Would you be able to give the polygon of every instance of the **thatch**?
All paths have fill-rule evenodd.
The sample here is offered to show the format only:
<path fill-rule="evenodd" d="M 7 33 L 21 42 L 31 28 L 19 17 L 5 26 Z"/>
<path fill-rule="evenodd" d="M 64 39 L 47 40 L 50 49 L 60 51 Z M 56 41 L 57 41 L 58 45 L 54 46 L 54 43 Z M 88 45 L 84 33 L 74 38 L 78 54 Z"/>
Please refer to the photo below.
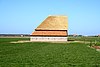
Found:
<path fill-rule="evenodd" d="M 62 31 L 34 31 L 32 34 L 32 35 L 37 36 L 67 36 L 68 35 L 67 31 L 60 30 Z"/>
<path fill-rule="evenodd" d="M 68 18 L 65 16 L 50 16 L 46 18 L 36 29 L 37 30 L 67 30 L 68 28 Z"/>

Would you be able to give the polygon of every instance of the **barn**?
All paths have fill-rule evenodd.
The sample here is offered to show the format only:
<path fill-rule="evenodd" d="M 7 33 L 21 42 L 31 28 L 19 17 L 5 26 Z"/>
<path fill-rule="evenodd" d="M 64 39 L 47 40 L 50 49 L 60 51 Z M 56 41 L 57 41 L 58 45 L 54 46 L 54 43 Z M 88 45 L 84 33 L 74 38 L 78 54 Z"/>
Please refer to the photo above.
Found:
<path fill-rule="evenodd" d="M 68 17 L 66 16 L 49 16 L 34 30 L 36 31 L 32 32 L 32 34 L 30 38 L 30 41 L 45 41 L 43 42 L 50 41 L 67 41 L 68 31 Z"/>

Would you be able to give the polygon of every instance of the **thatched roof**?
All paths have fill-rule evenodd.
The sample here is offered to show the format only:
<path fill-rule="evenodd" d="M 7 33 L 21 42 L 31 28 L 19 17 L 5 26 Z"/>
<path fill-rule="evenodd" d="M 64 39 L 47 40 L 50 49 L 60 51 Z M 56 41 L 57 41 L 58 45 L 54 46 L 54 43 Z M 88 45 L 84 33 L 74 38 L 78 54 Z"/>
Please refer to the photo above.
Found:
<path fill-rule="evenodd" d="M 38 30 L 67 30 L 68 28 L 68 18 L 65 16 L 49 16 L 35 29 Z"/>
<path fill-rule="evenodd" d="M 33 35 L 36 36 L 67 36 L 68 35 L 67 31 L 59 30 L 61 31 L 35 31 L 31 34 Z"/>

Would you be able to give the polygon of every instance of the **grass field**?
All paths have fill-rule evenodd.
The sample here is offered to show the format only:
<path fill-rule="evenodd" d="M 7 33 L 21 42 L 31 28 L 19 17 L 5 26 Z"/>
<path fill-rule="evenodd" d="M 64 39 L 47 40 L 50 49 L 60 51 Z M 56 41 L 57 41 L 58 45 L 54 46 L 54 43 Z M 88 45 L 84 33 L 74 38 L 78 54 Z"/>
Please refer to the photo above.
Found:
<path fill-rule="evenodd" d="M 100 37 L 68 37 L 68 40 L 74 41 L 78 41 L 89 42 L 93 44 L 98 45 L 100 45 Z M 95 44 L 95 43 L 96 43 L 97 44 Z"/>
<path fill-rule="evenodd" d="M 89 44 L 79 43 L 51 43 L 41 42 L 37 42 L 21 43 L 10 43 L 11 41 L 28 40 L 30 39 L 28 38 L 0 38 L 0 67 L 100 67 L 100 52 L 96 51 L 97 50 L 88 47 Z M 99 44 L 99 41 L 98 42 Z"/>

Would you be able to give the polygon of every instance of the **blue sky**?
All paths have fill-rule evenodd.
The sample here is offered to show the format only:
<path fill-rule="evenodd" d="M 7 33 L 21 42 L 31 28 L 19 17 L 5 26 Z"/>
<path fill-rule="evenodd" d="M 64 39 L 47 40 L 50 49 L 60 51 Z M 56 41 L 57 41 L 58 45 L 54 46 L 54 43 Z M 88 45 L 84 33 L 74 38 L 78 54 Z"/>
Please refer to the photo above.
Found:
<path fill-rule="evenodd" d="M 0 34 L 31 34 L 38 25 L 49 15 L 64 15 L 68 16 L 68 22 L 69 26 L 68 33 L 70 34 L 74 34 L 91 35 L 96 35 L 100 34 L 100 0 L 0 0 Z"/>

